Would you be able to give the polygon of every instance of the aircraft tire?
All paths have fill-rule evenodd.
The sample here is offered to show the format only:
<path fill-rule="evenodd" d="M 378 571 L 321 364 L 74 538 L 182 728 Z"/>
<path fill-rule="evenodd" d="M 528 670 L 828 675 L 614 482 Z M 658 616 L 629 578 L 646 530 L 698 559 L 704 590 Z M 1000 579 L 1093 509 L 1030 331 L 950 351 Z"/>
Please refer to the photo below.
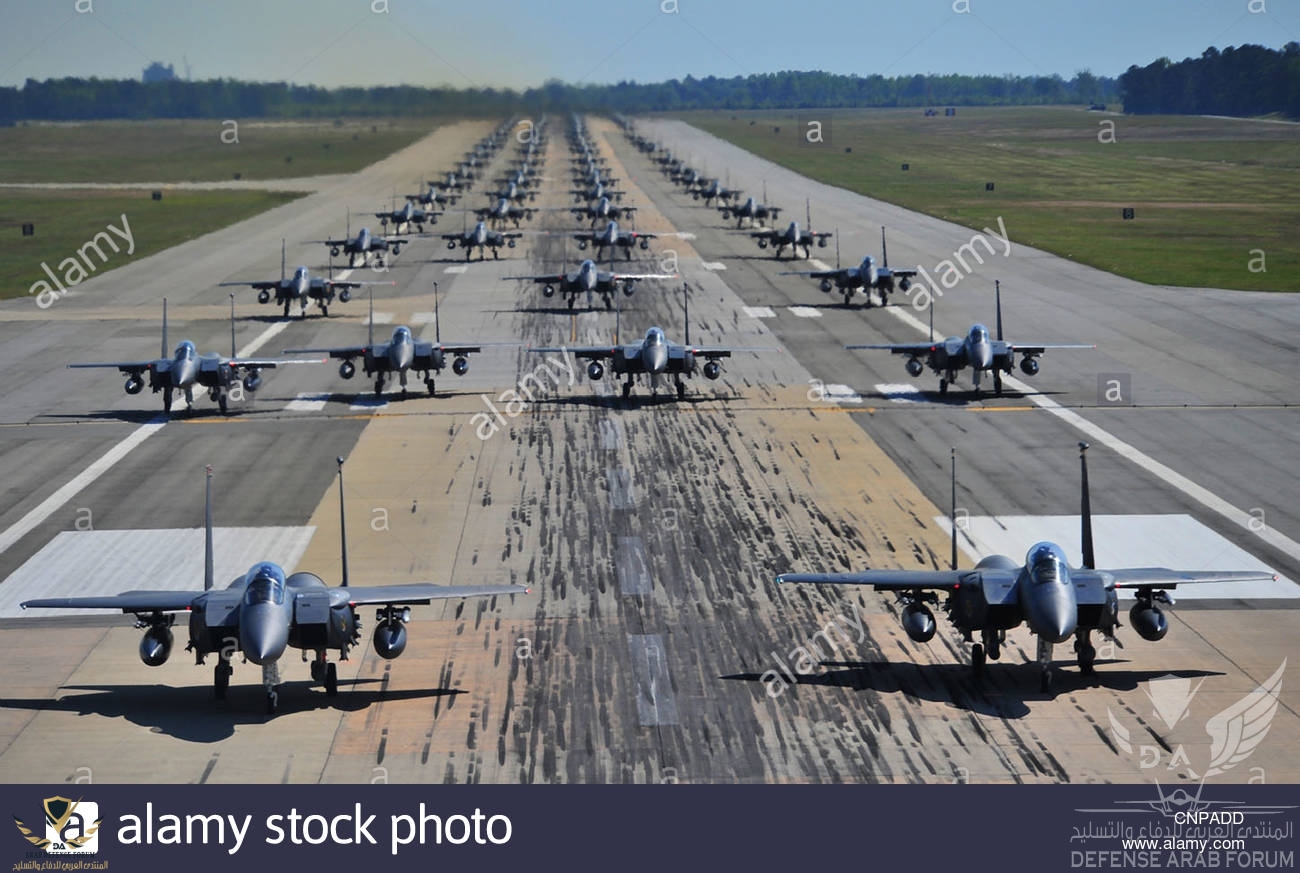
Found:
<path fill-rule="evenodd" d="M 984 645 L 977 643 L 972 647 L 971 656 L 973 677 L 977 680 L 982 679 L 986 662 L 986 654 Z"/>
<path fill-rule="evenodd" d="M 337 663 L 329 662 L 325 668 L 324 684 L 327 697 L 336 697 L 338 692 Z"/>

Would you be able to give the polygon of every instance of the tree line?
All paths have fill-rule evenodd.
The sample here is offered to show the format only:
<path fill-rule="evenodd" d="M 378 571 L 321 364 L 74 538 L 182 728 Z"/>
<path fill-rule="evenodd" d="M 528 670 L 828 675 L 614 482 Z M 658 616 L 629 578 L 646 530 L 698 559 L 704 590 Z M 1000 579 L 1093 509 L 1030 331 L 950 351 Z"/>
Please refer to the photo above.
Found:
<path fill-rule="evenodd" d="M 689 76 L 664 82 L 573 85 L 554 80 L 527 90 L 401 86 L 326 88 L 278 83 L 243 82 L 231 79 L 150 81 L 77 78 L 26 81 L 23 86 L 0 88 L 0 124 L 26 120 L 67 121 L 100 119 L 397 116 L 426 117 L 440 115 L 497 117 L 516 112 L 594 111 L 631 113 L 701 109 L 765 109 L 1062 104 L 1115 101 L 1119 93 L 1117 80 L 1081 72 L 1068 81 L 1059 76 L 967 76 L 963 75 L 855 76 L 817 72 L 783 72 L 726 78 Z"/>
<path fill-rule="evenodd" d="M 1280 51 L 1250 44 L 1222 49 L 1207 48 L 1199 58 L 1187 58 L 1177 63 L 1164 56 L 1144 67 L 1132 66 L 1118 78 L 1125 112 L 1141 114 L 1202 114 L 1244 116 L 1281 114 L 1300 119 L 1300 43 L 1291 40 Z"/>

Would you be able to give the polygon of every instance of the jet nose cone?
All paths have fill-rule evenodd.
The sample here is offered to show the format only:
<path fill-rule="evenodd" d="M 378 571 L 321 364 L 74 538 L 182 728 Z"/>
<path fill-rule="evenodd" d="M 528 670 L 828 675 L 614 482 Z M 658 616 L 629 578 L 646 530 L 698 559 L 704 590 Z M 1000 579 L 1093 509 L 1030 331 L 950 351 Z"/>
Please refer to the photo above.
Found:
<path fill-rule="evenodd" d="M 667 349 L 661 345 L 655 345 L 646 349 L 646 355 L 647 359 L 645 362 L 648 371 L 656 373 L 665 371 L 667 360 Z"/>
<path fill-rule="evenodd" d="M 240 648 L 248 660 L 260 666 L 277 661 L 282 656 L 287 644 L 287 622 L 276 620 L 277 616 L 274 611 L 264 606 L 246 607 L 241 610 L 240 621 Z"/>

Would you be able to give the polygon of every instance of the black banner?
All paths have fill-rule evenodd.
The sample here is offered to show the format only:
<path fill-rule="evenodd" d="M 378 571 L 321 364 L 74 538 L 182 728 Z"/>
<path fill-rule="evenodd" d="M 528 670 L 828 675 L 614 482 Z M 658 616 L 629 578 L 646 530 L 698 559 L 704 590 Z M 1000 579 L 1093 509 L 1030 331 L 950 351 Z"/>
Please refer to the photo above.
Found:
<path fill-rule="evenodd" d="M 623 873 L 672 867 L 698 870 L 705 864 L 763 869 L 849 863 L 889 869 L 1012 862 L 1043 870 L 1143 867 L 1293 869 L 1299 790 L 1284 785 L 893 786 L 639 785 L 617 786 L 410 786 L 392 785 L 205 786 L 19 785 L 4 788 L 11 819 L 2 862 L 19 871 L 123 871 L 179 864 L 188 872 L 230 868 L 235 864 L 284 865 L 310 873 L 355 872 L 362 864 L 385 863 L 409 867 L 451 862 L 484 871 L 528 869 L 544 862 L 575 871 L 609 866 Z"/>

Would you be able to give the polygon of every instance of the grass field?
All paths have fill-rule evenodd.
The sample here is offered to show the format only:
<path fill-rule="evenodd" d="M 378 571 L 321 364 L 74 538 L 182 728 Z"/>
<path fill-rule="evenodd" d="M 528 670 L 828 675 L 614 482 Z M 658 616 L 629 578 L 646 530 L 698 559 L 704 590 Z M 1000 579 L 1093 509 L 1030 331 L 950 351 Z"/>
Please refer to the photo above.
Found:
<path fill-rule="evenodd" d="M 44 262 L 61 280 L 66 274 L 59 263 L 78 254 L 80 247 L 110 224 L 122 230 L 124 213 L 134 242 L 134 253 L 127 255 L 126 243 L 109 232 L 121 250 L 115 253 L 101 242 L 106 261 L 88 252 L 95 275 L 249 217 L 297 198 L 299 194 L 270 191 L 167 191 L 161 201 L 152 201 L 150 191 L 55 190 L 0 190 L 0 298 L 26 297 L 34 282 L 48 278 L 41 266 Z M 35 224 L 35 236 L 25 237 L 21 235 L 21 223 Z"/>
<path fill-rule="evenodd" d="M 427 119 L 383 119 L 359 121 L 245 121 L 232 128 L 230 121 L 209 120 L 103 121 L 80 123 L 31 123 L 0 129 L 0 182 L 205 182 L 243 179 L 269 179 L 355 172 L 430 133 L 438 123 Z"/>
<path fill-rule="evenodd" d="M 1145 282 L 1166 285 L 1276 291 L 1300 291 L 1300 125 L 1197 117 L 1132 117 L 1065 108 L 961 108 L 954 117 L 925 117 L 920 110 L 856 110 L 731 113 L 686 113 L 675 116 L 809 177 L 977 229 L 992 226 L 1001 215 L 1013 240 Z M 811 121 L 822 121 L 823 144 L 807 142 Z M 1135 220 L 1121 220 L 1124 207 L 1134 208 Z M 731 180 L 736 185 L 756 187 L 757 180 Z M 780 204 L 800 215 L 798 204 Z"/>

